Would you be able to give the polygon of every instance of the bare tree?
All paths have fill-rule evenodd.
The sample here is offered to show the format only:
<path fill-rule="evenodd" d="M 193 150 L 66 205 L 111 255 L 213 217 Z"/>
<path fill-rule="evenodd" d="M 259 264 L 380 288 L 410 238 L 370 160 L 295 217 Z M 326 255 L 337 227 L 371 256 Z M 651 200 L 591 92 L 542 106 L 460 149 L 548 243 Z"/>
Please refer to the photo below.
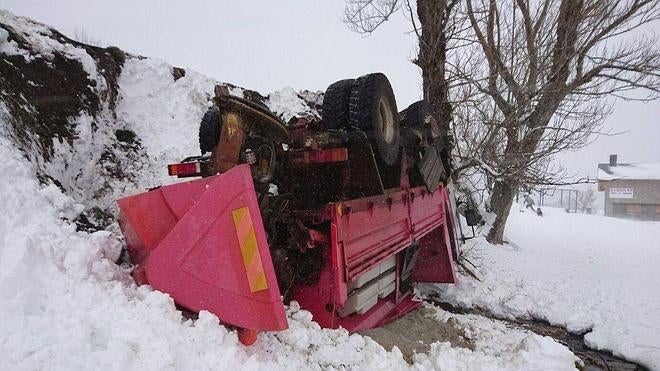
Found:
<path fill-rule="evenodd" d="M 504 229 L 514 197 L 519 188 L 531 189 L 536 186 L 565 184 L 568 173 L 552 160 L 557 153 L 582 147 L 593 141 L 595 135 L 608 133 L 602 131 L 603 122 L 610 112 L 611 98 L 638 99 L 654 99 L 660 91 L 660 52 L 655 38 L 643 35 L 633 39 L 630 33 L 660 19 L 660 0 L 467 0 L 463 2 L 448 0 L 418 0 L 416 4 L 417 18 L 409 1 L 385 0 L 347 0 L 346 21 L 358 32 L 372 32 L 398 10 L 408 12 L 419 41 L 419 54 L 415 62 L 423 70 L 424 98 L 430 102 L 439 121 L 448 134 L 450 121 L 453 117 L 452 133 L 458 142 L 453 154 L 456 161 L 454 177 L 460 174 L 475 178 L 475 168 L 482 174 L 481 180 L 491 193 L 489 209 L 497 215 L 487 237 L 491 243 L 502 243 Z M 647 90 L 648 96 L 635 95 L 641 87 Z"/>
<path fill-rule="evenodd" d="M 578 204 L 578 210 L 583 213 L 585 213 L 592 209 L 597 198 L 594 189 L 591 187 L 587 188 L 578 192 L 577 200 Z"/>
<path fill-rule="evenodd" d="M 401 8 L 401 4 L 399 0 L 347 0 L 345 10 L 345 21 L 351 29 L 359 33 L 371 33 L 376 30 L 379 26 L 389 20 L 389 17 Z"/>
<path fill-rule="evenodd" d="M 85 28 L 81 27 L 76 27 L 74 30 L 74 34 L 73 39 L 84 44 L 100 47 L 103 47 L 103 42 L 99 39 L 94 38 L 89 34 Z"/>
<path fill-rule="evenodd" d="M 476 166 L 484 171 L 492 184 L 490 208 L 497 215 L 487 237 L 491 243 L 502 243 L 504 229 L 515 194 L 520 186 L 560 184 L 566 172 L 553 165 L 552 158 L 556 153 L 585 146 L 601 129 L 604 118 L 609 114 L 608 98 L 615 97 L 653 99 L 660 90 L 660 55 L 655 38 L 642 36 L 633 40 L 628 32 L 657 20 L 660 15 L 658 0 L 541 0 L 532 2 L 525 0 L 467 0 L 459 12 L 470 28 L 459 36 L 466 44 L 461 52 L 449 59 L 449 73 L 460 77 L 460 82 L 451 93 L 456 102 L 454 128 L 460 143 L 456 151 L 459 158 L 458 171 Z M 638 88 L 646 88 L 652 95 L 639 97 L 626 94 Z"/>

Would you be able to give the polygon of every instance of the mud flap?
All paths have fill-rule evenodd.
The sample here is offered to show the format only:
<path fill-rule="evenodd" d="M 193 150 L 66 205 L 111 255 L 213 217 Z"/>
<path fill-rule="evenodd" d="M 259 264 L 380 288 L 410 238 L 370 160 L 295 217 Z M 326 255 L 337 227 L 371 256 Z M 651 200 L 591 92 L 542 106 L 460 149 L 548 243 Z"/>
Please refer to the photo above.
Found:
<path fill-rule="evenodd" d="M 416 282 L 439 283 L 457 283 L 457 278 L 455 272 L 449 236 L 446 224 L 442 224 L 425 236 L 419 242 L 420 248 L 416 262 L 413 271 L 413 280 Z"/>
<path fill-rule="evenodd" d="M 446 189 L 443 189 L 435 194 L 434 197 L 440 197 L 441 202 L 437 205 L 434 211 L 438 213 L 435 218 L 443 221 L 430 231 L 430 232 L 419 239 L 418 243 L 420 247 L 413 271 L 413 281 L 417 282 L 440 283 L 457 283 L 456 270 L 454 264 L 455 259 L 452 247 L 453 231 L 453 216 L 451 213 L 451 202 Z M 419 225 L 421 218 L 429 219 L 428 213 L 422 213 L 414 218 Z M 419 207 L 415 209 L 419 212 L 422 211 Z"/>
<path fill-rule="evenodd" d="M 287 322 L 257 201 L 249 166 L 241 164 L 223 174 L 190 182 L 175 184 L 117 201 L 123 214 L 122 227 L 127 234 L 129 249 L 140 252 L 143 259 L 140 265 L 149 284 L 157 290 L 167 293 L 180 305 L 193 311 L 207 310 L 217 315 L 222 322 L 244 328 L 267 331 L 287 329 Z"/>
<path fill-rule="evenodd" d="M 446 177 L 446 173 L 439 154 L 439 150 L 437 145 L 433 145 L 428 147 L 424 153 L 424 155 L 418 167 L 420 173 L 425 184 L 430 192 L 435 192 L 439 185 L 440 180 Z"/>

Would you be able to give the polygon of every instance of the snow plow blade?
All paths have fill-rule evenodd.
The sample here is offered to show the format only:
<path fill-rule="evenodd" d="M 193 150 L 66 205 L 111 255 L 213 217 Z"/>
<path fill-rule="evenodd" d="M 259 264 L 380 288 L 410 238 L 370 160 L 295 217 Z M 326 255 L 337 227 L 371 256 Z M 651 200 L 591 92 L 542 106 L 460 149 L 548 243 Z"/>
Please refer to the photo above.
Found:
<path fill-rule="evenodd" d="M 134 274 L 138 283 L 148 283 L 155 289 L 167 293 L 180 305 L 192 311 L 207 310 L 217 315 L 222 322 L 243 328 L 264 331 L 286 330 L 287 322 L 254 188 L 250 167 L 246 165 L 239 165 L 223 174 L 192 181 L 170 185 L 118 200 L 122 216 L 121 225 L 130 253 L 138 266 Z"/>

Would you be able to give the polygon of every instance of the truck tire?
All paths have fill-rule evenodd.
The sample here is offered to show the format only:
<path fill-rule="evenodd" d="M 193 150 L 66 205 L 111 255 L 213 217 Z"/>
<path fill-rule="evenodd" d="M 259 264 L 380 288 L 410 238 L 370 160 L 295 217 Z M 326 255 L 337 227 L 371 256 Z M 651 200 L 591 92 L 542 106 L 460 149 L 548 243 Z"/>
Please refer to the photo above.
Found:
<path fill-rule="evenodd" d="M 218 142 L 220 135 L 220 119 L 219 108 L 215 105 L 210 108 L 207 111 L 204 115 L 200 123 L 199 134 L 199 144 L 202 155 L 207 152 L 211 152 Z"/>
<path fill-rule="evenodd" d="M 439 130 L 438 125 L 435 119 L 432 115 L 432 109 L 429 103 L 423 100 L 421 100 L 412 104 L 404 110 L 399 113 L 401 128 L 411 129 L 412 132 L 420 138 L 420 143 L 424 143 L 428 144 L 432 143 L 439 134 Z"/>
<path fill-rule="evenodd" d="M 425 129 L 429 129 L 427 116 L 432 114 L 432 110 L 430 105 L 426 101 L 422 100 L 417 102 L 413 103 L 404 110 L 399 113 L 401 126 L 402 127 Z"/>
<path fill-rule="evenodd" d="M 424 138 L 421 141 L 428 145 L 436 146 L 439 151 L 441 160 L 445 171 L 445 177 L 448 177 L 451 171 L 451 151 L 453 147 L 453 140 L 450 134 L 446 132 L 443 137 L 438 124 L 432 116 L 432 109 L 429 103 L 423 100 L 414 103 L 400 113 L 402 128 L 412 129 Z"/>
<path fill-rule="evenodd" d="M 349 108 L 351 91 L 355 81 L 354 79 L 344 79 L 329 85 L 324 94 L 322 106 L 322 117 L 325 128 L 331 130 L 346 129 L 349 122 Z"/>
<path fill-rule="evenodd" d="M 366 133 L 374 149 L 376 157 L 386 165 L 393 165 L 398 158 L 400 141 L 399 124 L 399 117 L 393 92 L 387 77 L 381 73 L 374 73 L 359 77 L 352 88 L 350 102 L 350 125 L 361 129 Z"/>

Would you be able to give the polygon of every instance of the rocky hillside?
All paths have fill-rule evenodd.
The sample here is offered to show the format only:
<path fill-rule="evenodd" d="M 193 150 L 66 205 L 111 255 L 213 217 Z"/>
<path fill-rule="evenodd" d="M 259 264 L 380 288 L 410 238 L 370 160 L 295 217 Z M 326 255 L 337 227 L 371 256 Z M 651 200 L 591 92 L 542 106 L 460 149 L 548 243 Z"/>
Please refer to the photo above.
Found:
<path fill-rule="evenodd" d="M 26 18 L 16 16 L 0 10 L 0 114 L 7 124 L 0 129 L 36 168 L 36 175 L 42 183 L 53 183 L 80 204 L 81 212 L 73 217 L 79 227 L 92 230 L 106 227 L 116 219 L 115 198 L 138 189 L 173 181 L 164 175 L 165 164 L 197 153 L 197 130 L 200 118 L 211 103 L 210 98 L 217 81 L 195 72 L 172 66 L 162 61 L 127 53 L 115 47 L 101 48 L 80 43 L 51 28 Z M 322 95 L 305 91 L 299 93 L 289 88 L 265 95 L 230 85 L 234 94 L 265 103 L 286 121 L 295 116 L 317 117 Z"/>

